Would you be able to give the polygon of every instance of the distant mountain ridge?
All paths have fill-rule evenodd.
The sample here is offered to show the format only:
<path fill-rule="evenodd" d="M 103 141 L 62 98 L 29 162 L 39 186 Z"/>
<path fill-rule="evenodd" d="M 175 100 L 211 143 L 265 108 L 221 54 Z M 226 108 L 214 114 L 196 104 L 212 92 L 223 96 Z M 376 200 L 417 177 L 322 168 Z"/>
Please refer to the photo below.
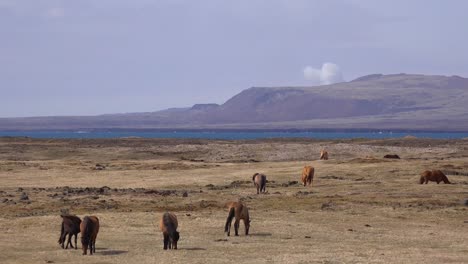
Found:
<path fill-rule="evenodd" d="M 41 117 L 19 118 L 0 118 L 0 130 L 45 129 L 101 129 L 124 128 L 229 128 L 252 129 L 313 128 L 349 128 L 451 130 L 455 131 L 460 130 L 468 131 L 468 79 L 457 76 L 445 76 L 406 74 L 374 74 L 360 77 L 352 81 L 328 85 L 309 87 L 252 87 L 241 92 L 220 105 L 216 104 L 196 104 L 192 107 L 167 109 L 162 111 L 142 113 L 115 114 L 85 117 Z"/>

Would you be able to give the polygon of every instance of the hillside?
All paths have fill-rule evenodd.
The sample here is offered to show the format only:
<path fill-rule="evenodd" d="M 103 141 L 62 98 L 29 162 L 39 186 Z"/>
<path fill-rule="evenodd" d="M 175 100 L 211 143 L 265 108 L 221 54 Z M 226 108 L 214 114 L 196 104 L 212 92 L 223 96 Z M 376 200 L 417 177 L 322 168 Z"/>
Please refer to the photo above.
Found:
<path fill-rule="evenodd" d="M 436 76 L 401 74 L 386 75 L 374 74 L 358 78 L 353 81 L 321 86 L 307 87 L 255 87 L 244 90 L 221 105 L 213 104 L 197 104 L 190 108 L 176 108 L 155 112 L 105 115 L 85 117 L 52 117 L 6 118 L 0 119 L 0 130 L 23 129 L 96 129 L 129 128 L 264 128 L 272 129 L 285 128 L 352 128 L 448 130 L 468 130 L 468 79 L 456 76 Z"/>

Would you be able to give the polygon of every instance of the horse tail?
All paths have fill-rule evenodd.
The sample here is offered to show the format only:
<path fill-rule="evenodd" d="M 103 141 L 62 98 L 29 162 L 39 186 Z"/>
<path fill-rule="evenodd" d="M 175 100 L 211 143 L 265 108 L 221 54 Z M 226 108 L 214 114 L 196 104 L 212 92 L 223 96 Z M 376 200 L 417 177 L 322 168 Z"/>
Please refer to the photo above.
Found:
<path fill-rule="evenodd" d="M 229 211 L 229 213 L 226 221 L 225 228 L 225 232 L 228 232 L 228 228 L 231 223 L 233 218 L 234 218 L 235 214 L 235 208 L 233 207 L 231 207 Z"/>
<path fill-rule="evenodd" d="M 90 218 L 86 216 L 83 220 L 84 228 L 84 229 L 81 235 L 81 239 L 83 244 L 88 244 L 90 240 L 91 232 L 91 228 L 92 222 Z"/>

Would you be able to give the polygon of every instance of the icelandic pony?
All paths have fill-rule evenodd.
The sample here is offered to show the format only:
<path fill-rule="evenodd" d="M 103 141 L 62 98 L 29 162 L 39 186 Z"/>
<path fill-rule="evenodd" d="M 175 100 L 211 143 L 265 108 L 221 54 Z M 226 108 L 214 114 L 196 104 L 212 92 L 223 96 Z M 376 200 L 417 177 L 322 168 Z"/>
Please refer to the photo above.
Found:
<path fill-rule="evenodd" d="M 164 245 L 163 249 L 165 250 L 170 249 L 177 249 L 177 243 L 180 237 L 178 230 L 177 232 L 178 223 L 177 218 L 173 213 L 165 212 L 160 221 L 160 229 L 163 233 L 164 240 L 163 241 Z"/>
<path fill-rule="evenodd" d="M 320 160 L 328 160 L 328 152 L 324 149 L 323 148 L 320 152 Z"/>
<path fill-rule="evenodd" d="M 95 216 L 85 216 L 82 221 L 80 226 L 81 234 L 81 241 L 82 245 L 83 255 L 87 255 L 87 251 L 89 247 L 90 252 L 90 256 L 91 255 L 96 252 L 95 249 L 95 244 L 98 232 L 99 232 L 99 219 Z"/>
<path fill-rule="evenodd" d="M 426 184 L 430 181 L 434 181 L 438 184 L 443 181 L 446 184 L 451 184 L 447 177 L 442 171 L 438 170 L 434 170 L 430 171 L 426 170 L 419 175 L 421 175 L 420 180 L 420 184 L 426 183 L 424 184 Z"/>
<path fill-rule="evenodd" d="M 302 175 L 301 180 L 304 186 L 308 185 L 312 185 L 311 184 L 313 180 L 314 174 L 314 168 L 311 166 L 304 166 L 302 173 Z"/>
<path fill-rule="evenodd" d="M 261 193 L 265 193 L 266 192 L 265 187 L 266 189 L 266 177 L 264 174 L 256 173 L 255 173 L 252 178 L 252 180 L 257 190 L 257 194 Z"/>
<path fill-rule="evenodd" d="M 79 217 L 72 215 L 60 215 L 62 219 L 61 230 L 60 239 L 59 237 L 58 243 L 61 244 L 62 249 L 63 248 L 68 249 L 68 244 L 72 248 L 78 249 L 76 248 L 78 247 L 77 240 L 77 234 L 80 233 L 80 228 L 81 220 Z M 75 247 L 73 247 L 72 240 L 71 242 L 73 234 L 75 237 Z M 65 248 L 64 245 L 66 240 L 67 234 L 68 236 L 68 240 Z"/>
<path fill-rule="evenodd" d="M 231 223 L 232 223 L 233 218 L 235 218 L 234 229 L 235 227 L 235 236 L 238 236 L 238 232 L 241 218 L 244 222 L 245 230 L 245 235 L 248 235 L 251 219 L 250 221 L 248 209 L 245 205 L 240 202 L 229 202 L 228 204 L 227 202 L 228 211 L 229 211 L 225 226 L 225 231 L 227 234 L 227 236 L 230 236 Z"/>

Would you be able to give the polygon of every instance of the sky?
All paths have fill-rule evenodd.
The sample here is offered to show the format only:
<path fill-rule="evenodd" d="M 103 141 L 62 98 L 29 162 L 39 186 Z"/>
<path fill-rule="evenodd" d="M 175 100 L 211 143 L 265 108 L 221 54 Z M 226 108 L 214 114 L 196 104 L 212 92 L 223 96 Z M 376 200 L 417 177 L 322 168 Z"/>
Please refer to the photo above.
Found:
<path fill-rule="evenodd" d="M 187 107 L 197 103 L 222 103 L 243 90 L 255 86 L 310 86 L 351 80 L 360 76 L 376 73 L 409 73 L 468 76 L 468 15 L 468 0 L 238 0 L 234 1 L 200 0 L 0 0 L 0 117 L 48 116 L 53 115 L 91 115 L 112 113 L 149 112 L 174 107 Z"/>

